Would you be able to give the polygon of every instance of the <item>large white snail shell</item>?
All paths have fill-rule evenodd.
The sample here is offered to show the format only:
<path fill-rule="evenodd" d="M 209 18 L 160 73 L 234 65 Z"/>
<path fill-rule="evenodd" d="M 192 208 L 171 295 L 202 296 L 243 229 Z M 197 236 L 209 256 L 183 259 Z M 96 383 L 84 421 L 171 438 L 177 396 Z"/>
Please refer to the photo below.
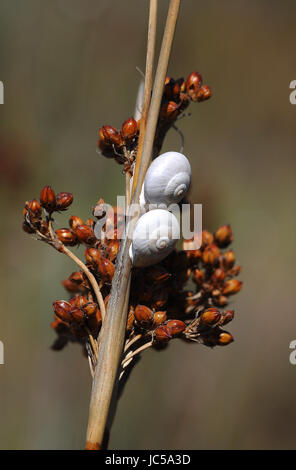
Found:
<path fill-rule="evenodd" d="M 132 237 L 132 243 L 130 249 L 130 257 L 134 266 L 139 267 L 149 266 L 157 263 L 164 259 L 172 252 L 177 241 L 180 237 L 180 228 L 178 220 L 171 212 L 161 209 L 157 209 L 146 213 L 139 218 L 134 229 Z"/>
<path fill-rule="evenodd" d="M 151 164 L 146 174 L 143 187 L 142 199 L 141 203 L 152 204 L 165 204 L 168 206 L 171 204 L 178 203 L 185 195 L 189 189 L 191 178 L 191 167 L 187 158 L 181 153 L 171 151 L 173 152 L 167 152 L 157 157 Z"/>

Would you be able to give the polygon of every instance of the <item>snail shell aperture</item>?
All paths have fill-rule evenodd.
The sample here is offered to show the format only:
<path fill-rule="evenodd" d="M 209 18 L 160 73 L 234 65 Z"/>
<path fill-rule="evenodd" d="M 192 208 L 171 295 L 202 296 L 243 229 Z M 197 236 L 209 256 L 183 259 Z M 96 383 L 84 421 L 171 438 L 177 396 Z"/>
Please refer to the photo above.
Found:
<path fill-rule="evenodd" d="M 132 237 L 132 243 L 130 249 L 130 256 L 134 267 L 139 267 L 149 266 L 159 262 L 168 256 L 173 250 L 176 243 L 180 236 L 180 228 L 178 220 L 171 212 L 161 209 L 157 209 L 146 213 L 139 218 L 134 229 Z"/>
<path fill-rule="evenodd" d="M 143 190 L 141 203 L 143 204 L 143 200 L 146 204 L 165 204 L 168 206 L 174 203 L 178 203 L 185 195 L 189 189 L 191 178 L 191 167 L 187 158 L 182 153 L 170 151 L 161 155 L 154 160 L 149 167 L 144 181 Z"/>

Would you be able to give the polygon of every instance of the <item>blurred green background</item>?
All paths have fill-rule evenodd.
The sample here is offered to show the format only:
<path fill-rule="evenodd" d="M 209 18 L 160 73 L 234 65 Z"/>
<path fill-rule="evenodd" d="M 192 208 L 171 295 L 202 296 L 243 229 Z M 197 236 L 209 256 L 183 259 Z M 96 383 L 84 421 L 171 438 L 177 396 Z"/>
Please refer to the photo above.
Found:
<path fill-rule="evenodd" d="M 295 280 L 295 140 L 296 107 L 289 103 L 289 82 L 296 78 L 295 53 L 295 21 L 296 5 L 294 1 L 247 0 L 207 1 L 183 0 L 168 73 L 176 79 L 198 69 L 214 92 L 209 102 L 190 106 L 191 116 L 178 123 L 185 136 L 185 151 L 193 166 L 192 199 L 203 204 L 203 226 L 213 230 L 223 223 L 231 223 L 235 237 L 234 249 L 242 269 L 244 288 L 232 303 L 237 316 L 229 328 L 236 341 L 227 348 L 207 348 L 175 341 L 164 352 L 148 351 L 132 373 L 120 402 L 110 441 L 111 449 L 196 449 L 295 448 L 296 436 L 296 367 L 289 363 L 289 344 L 296 336 L 294 300 Z M 71 213 L 87 218 L 95 201 L 101 196 L 108 202 L 115 203 L 117 194 L 123 194 L 124 183 L 120 166 L 96 154 L 97 129 L 104 124 L 119 126 L 133 112 L 139 77 L 136 66 L 144 70 L 148 0 L 54 0 L 48 2 L 37 0 L 2 0 L 0 6 L 0 76 L 5 88 L 5 104 L 0 106 L 1 125 L 0 136 L 1 269 L 0 338 L 5 346 L 5 364 L 0 366 L 0 449 L 78 449 L 84 446 L 91 382 L 88 366 L 78 346 L 71 345 L 58 354 L 49 349 L 55 336 L 49 325 L 53 317 L 51 305 L 54 300 L 66 297 L 60 281 L 76 268 L 70 261 L 45 245 L 35 241 L 21 231 L 21 214 L 24 201 L 38 196 L 43 185 L 50 184 L 57 191 L 70 191 L 75 194 Z M 170 131 L 164 150 L 179 150 L 178 134 Z M 163 26 L 168 1 L 161 0 L 159 11 L 159 32 Z M 58 216 L 60 227 L 65 224 L 66 217 Z"/>

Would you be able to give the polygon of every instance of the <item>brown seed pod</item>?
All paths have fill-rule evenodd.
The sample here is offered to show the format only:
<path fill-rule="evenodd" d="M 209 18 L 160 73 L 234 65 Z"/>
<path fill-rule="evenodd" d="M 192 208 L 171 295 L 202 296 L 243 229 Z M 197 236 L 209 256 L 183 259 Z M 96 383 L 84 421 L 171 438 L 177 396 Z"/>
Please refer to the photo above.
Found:
<path fill-rule="evenodd" d="M 223 269 L 219 268 L 217 268 L 214 272 L 212 276 L 213 281 L 219 283 L 224 281 L 225 277 L 225 273 Z"/>
<path fill-rule="evenodd" d="M 227 270 L 232 268 L 234 266 L 235 262 L 235 256 L 233 251 L 231 250 L 223 254 L 223 256 L 222 261 L 224 266 Z"/>
<path fill-rule="evenodd" d="M 202 76 L 197 72 L 192 72 L 188 77 L 186 81 L 186 90 L 188 94 L 191 98 L 196 96 L 196 94 L 200 88 L 202 84 Z"/>
<path fill-rule="evenodd" d="M 73 196 L 71 193 L 67 192 L 61 192 L 57 194 L 56 199 L 56 208 L 54 208 L 58 211 L 63 211 L 65 210 L 72 204 L 73 200 Z"/>
<path fill-rule="evenodd" d="M 93 267 L 97 268 L 99 263 L 101 259 L 101 251 L 95 248 L 89 248 L 91 247 L 85 249 L 85 256 L 87 263 L 91 264 Z"/>
<path fill-rule="evenodd" d="M 204 248 L 209 245 L 213 244 L 214 240 L 214 236 L 209 231 L 205 230 L 203 230 L 202 233 L 202 248 Z"/>
<path fill-rule="evenodd" d="M 98 264 L 98 271 L 100 274 L 103 280 L 108 281 L 106 282 L 111 282 L 114 275 L 115 269 L 114 265 L 109 259 L 105 258 L 101 258 L 99 263 Z"/>
<path fill-rule="evenodd" d="M 72 297 L 69 302 L 74 308 L 74 306 L 80 308 L 82 308 L 87 302 L 88 304 L 88 300 L 86 296 L 78 295 L 79 296 Z"/>
<path fill-rule="evenodd" d="M 223 313 L 222 312 L 221 318 L 219 323 L 224 326 L 225 325 L 229 323 L 229 322 L 233 320 L 234 316 L 234 311 L 232 310 L 228 310 Z"/>
<path fill-rule="evenodd" d="M 79 225 L 75 227 L 74 231 L 79 241 L 88 245 L 93 245 L 96 241 L 97 240 L 95 236 L 94 232 L 92 228 L 84 224 L 83 225 Z"/>
<path fill-rule="evenodd" d="M 71 228 L 71 229 L 75 230 L 77 226 L 85 224 L 84 223 L 83 221 L 80 217 L 76 216 L 71 216 L 69 220 L 69 225 Z"/>
<path fill-rule="evenodd" d="M 105 257 L 109 259 L 109 260 L 113 262 L 116 258 L 119 250 L 120 245 L 120 241 L 118 240 L 110 240 L 105 251 Z"/>
<path fill-rule="evenodd" d="M 54 302 L 53 303 L 53 309 L 56 316 L 63 321 L 67 322 L 71 321 L 71 317 L 70 312 L 72 308 L 71 304 L 69 302 L 62 300 L 58 300 Z"/>
<path fill-rule="evenodd" d="M 202 260 L 205 265 L 209 267 L 214 267 L 217 263 L 219 258 L 220 252 L 217 246 L 213 244 L 212 245 L 206 246 L 202 254 Z"/>
<path fill-rule="evenodd" d="M 171 334 L 170 330 L 165 326 L 158 326 L 154 332 L 156 340 L 159 342 L 164 343 L 168 342 L 172 337 Z"/>
<path fill-rule="evenodd" d="M 218 337 L 218 345 L 223 346 L 227 345 L 234 341 L 233 337 L 230 333 L 226 332 L 221 332 Z"/>
<path fill-rule="evenodd" d="M 40 202 L 42 207 L 47 210 L 47 212 L 51 213 L 55 210 L 56 202 L 56 198 L 55 193 L 50 186 L 45 186 L 42 190 L 40 194 Z"/>
<path fill-rule="evenodd" d="M 192 278 L 195 283 L 199 286 L 201 286 L 205 280 L 205 275 L 203 271 L 199 269 L 194 269 L 192 273 Z"/>
<path fill-rule="evenodd" d="M 171 336 L 176 336 L 183 332 L 186 326 L 184 322 L 176 319 L 177 320 L 170 320 L 166 323 L 166 327 L 169 331 Z"/>
<path fill-rule="evenodd" d="M 80 323 L 84 323 L 85 319 L 85 316 L 83 310 L 77 307 L 72 307 L 70 314 L 72 318 L 72 323 L 73 321 L 82 324 Z"/>
<path fill-rule="evenodd" d="M 100 136 L 102 140 L 105 144 L 110 144 L 110 145 L 114 144 L 116 146 L 120 146 L 122 143 L 122 138 L 120 134 L 117 130 L 117 129 L 112 126 L 108 125 L 104 125 L 99 131 Z"/>
<path fill-rule="evenodd" d="M 83 309 L 85 313 L 88 317 L 92 316 L 96 316 L 98 308 L 97 304 L 94 302 L 87 302 L 87 304 L 85 304 Z"/>
<path fill-rule="evenodd" d="M 66 279 L 62 281 L 63 288 L 64 287 L 68 292 L 73 293 L 77 293 L 84 292 L 86 289 L 84 285 L 85 284 L 78 284 L 69 280 L 70 279 Z"/>
<path fill-rule="evenodd" d="M 139 322 L 141 324 L 146 324 L 144 325 L 152 324 L 153 320 L 153 313 L 151 309 L 144 305 L 137 305 L 135 309 L 134 315 L 138 323 Z"/>
<path fill-rule="evenodd" d="M 72 273 L 71 274 L 68 279 L 72 282 L 78 284 L 80 284 L 84 282 L 84 277 L 82 272 L 81 271 L 77 271 Z"/>
<path fill-rule="evenodd" d="M 224 248 L 228 246 L 233 240 L 232 230 L 230 226 L 231 225 L 223 225 L 216 231 L 214 236 L 216 244 L 221 248 Z"/>
<path fill-rule="evenodd" d="M 222 307 L 228 304 L 228 300 L 226 296 L 225 295 L 221 295 L 217 297 L 213 297 L 213 303 L 218 306 Z"/>
<path fill-rule="evenodd" d="M 78 242 L 76 235 L 70 230 L 66 228 L 62 228 L 55 231 L 56 234 L 60 241 L 65 245 L 71 246 L 75 246 Z"/>
<path fill-rule="evenodd" d="M 205 325 L 212 326 L 216 324 L 220 321 L 221 315 L 218 309 L 214 308 L 208 308 L 200 314 L 200 320 L 201 324 Z"/>
<path fill-rule="evenodd" d="M 33 217 L 37 219 L 41 218 L 42 212 L 41 207 L 39 203 L 36 199 L 33 199 L 26 204 L 26 206 L 25 210 L 29 211 L 29 214 L 33 216 Z"/>
<path fill-rule="evenodd" d="M 121 134 L 124 140 L 129 141 L 133 139 L 136 136 L 138 129 L 137 123 L 135 119 L 133 118 L 127 118 L 122 125 Z"/>
<path fill-rule="evenodd" d="M 160 111 L 160 115 L 163 119 L 172 120 L 176 118 L 178 114 L 178 108 L 179 108 L 178 104 L 173 101 L 169 101 L 169 102 L 162 105 Z"/>
<path fill-rule="evenodd" d="M 230 279 L 225 282 L 223 290 L 223 294 L 227 296 L 229 295 L 233 295 L 240 291 L 240 290 L 242 286 L 242 282 L 236 279 Z"/>
<path fill-rule="evenodd" d="M 165 322 L 167 318 L 166 311 L 156 311 L 153 316 L 153 320 L 155 325 L 159 325 Z"/>
<path fill-rule="evenodd" d="M 206 85 L 204 85 L 195 93 L 193 97 L 192 96 L 193 101 L 197 101 L 200 102 L 208 100 L 212 95 L 212 93 L 210 87 Z"/>

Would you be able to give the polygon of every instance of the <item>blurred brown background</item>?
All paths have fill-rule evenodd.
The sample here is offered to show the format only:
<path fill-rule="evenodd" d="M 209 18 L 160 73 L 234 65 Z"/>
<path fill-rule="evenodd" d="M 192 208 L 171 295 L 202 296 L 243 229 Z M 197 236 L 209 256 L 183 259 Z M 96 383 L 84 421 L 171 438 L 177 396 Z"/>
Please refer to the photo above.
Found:
<path fill-rule="evenodd" d="M 289 344 L 296 336 L 294 301 L 295 205 L 295 129 L 296 107 L 289 103 L 289 82 L 296 78 L 295 51 L 295 21 L 296 5 L 294 1 L 247 0 L 207 1 L 183 0 L 168 74 L 177 78 L 198 69 L 212 88 L 214 96 L 210 101 L 190 108 L 192 116 L 180 121 L 179 127 L 185 135 L 185 153 L 190 157 L 193 168 L 192 197 L 203 204 L 203 226 L 214 230 L 222 223 L 231 223 L 235 237 L 234 249 L 243 269 L 244 289 L 232 302 L 237 316 L 229 328 L 236 340 L 230 347 L 211 350 L 199 345 L 187 345 L 175 340 L 165 352 L 148 351 L 134 371 L 121 398 L 109 448 L 130 449 L 296 448 L 296 367 L 289 363 Z M 96 154 L 97 129 L 104 124 L 119 126 L 133 111 L 139 76 L 136 67 L 144 68 L 148 1 L 144 0 L 53 0 L 49 2 L 12 0 L 2 0 L 0 6 L 0 76 L 5 88 L 5 104 L 0 106 L 1 125 L 0 133 L 1 272 L 0 337 L 5 346 L 5 365 L 0 365 L 0 449 L 78 449 L 84 446 L 91 383 L 88 366 L 78 347 L 71 345 L 58 354 L 49 349 L 55 335 L 48 325 L 52 319 L 52 301 L 66 296 L 60 282 L 75 268 L 70 261 L 44 245 L 33 240 L 21 231 L 21 212 L 25 200 L 38 196 L 42 185 L 50 184 L 58 191 L 74 192 L 74 203 L 70 212 L 87 218 L 95 201 L 101 196 L 108 202 L 115 203 L 117 194 L 123 194 L 123 180 L 119 166 Z M 179 138 L 172 130 L 165 146 L 166 150 L 179 149 Z M 161 0 L 158 28 L 163 26 L 167 1 Z M 63 226 L 66 218 L 61 215 L 57 221 Z"/>

